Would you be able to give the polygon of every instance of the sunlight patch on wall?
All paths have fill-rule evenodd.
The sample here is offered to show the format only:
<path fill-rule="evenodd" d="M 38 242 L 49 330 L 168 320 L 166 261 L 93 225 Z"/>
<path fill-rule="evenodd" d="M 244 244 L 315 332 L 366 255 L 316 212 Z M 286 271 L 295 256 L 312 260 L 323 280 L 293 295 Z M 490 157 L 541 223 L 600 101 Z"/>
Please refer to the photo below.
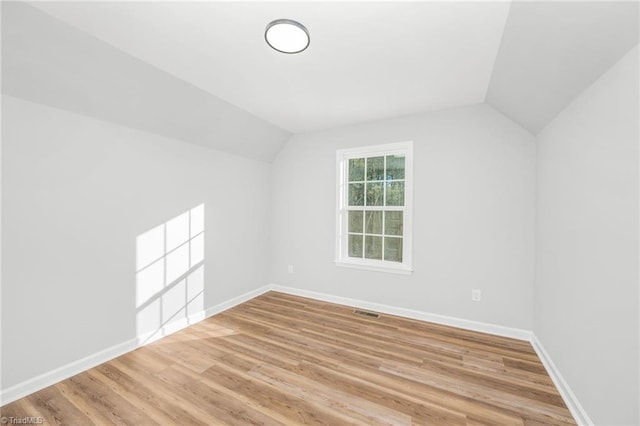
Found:
<path fill-rule="evenodd" d="M 203 319 L 204 313 L 204 203 L 136 237 L 136 319 L 137 335 L 140 342 L 144 343 L 180 328 L 191 322 Z"/>

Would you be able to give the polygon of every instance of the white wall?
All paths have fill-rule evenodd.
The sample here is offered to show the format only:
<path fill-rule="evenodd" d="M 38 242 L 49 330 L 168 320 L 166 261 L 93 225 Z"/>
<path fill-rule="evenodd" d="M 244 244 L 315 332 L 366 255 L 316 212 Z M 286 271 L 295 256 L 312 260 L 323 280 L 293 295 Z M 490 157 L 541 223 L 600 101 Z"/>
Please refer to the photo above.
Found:
<path fill-rule="evenodd" d="M 140 58 L 132 56 L 22 1 L 2 2 L 2 93 L 141 130 L 264 161 L 271 161 L 290 137 L 289 133 L 177 77 L 151 65 Z"/>
<path fill-rule="evenodd" d="M 272 245 L 271 282 L 328 294 L 529 330 L 532 324 L 535 140 L 533 136 L 485 104 L 467 107 L 294 136 L 275 160 L 273 170 Z M 340 148 L 396 142 L 414 140 L 414 274 L 407 276 L 342 268 L 334 266 L 335 218 L 335 151 Z M 483 300 L 479 303 L 471 301 L 471 291 L 474 287 L 483 290 Z M 287 274 L 288 264 L 294 265 L 295 274 Z"/>
<path fill-rule="evenodd" d="M 534 316 L 534 331 L 595 424 L 639 424 L 639 395 L 638 260 L 638 169 L 639 119 L 638 50 L 637 46 L 568 106 L 539 136 L 538 149 L 536 269 Z"/>
<path fill-rule="evenodd" d="M 10 97 L 2 96 L 2 205 L 2 264 L 2 388 L 6 389 L 23 381 L 132 338 L 136 337 L 136 237 L 201 203 L 205 203 L 205 309 L 263 285 L 267 281 L 268 218 L 270 166 L 266 163 L 250 160 Z"/>

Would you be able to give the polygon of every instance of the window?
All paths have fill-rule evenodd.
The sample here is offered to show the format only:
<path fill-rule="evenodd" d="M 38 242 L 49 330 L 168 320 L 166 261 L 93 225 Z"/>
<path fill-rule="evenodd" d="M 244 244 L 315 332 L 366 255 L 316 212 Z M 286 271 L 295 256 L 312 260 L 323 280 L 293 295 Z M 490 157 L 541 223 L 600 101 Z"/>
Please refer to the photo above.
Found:
<path fill-rule="evenodd" d="M 411 261 L 411 206 L 412 162 L 413 142 L 406 142 L 343 150 L 337 150 L 337 181 L 338 187 L 337 214 L 336 265 L 357 268 L 408 274 L 412 272 Z"/>

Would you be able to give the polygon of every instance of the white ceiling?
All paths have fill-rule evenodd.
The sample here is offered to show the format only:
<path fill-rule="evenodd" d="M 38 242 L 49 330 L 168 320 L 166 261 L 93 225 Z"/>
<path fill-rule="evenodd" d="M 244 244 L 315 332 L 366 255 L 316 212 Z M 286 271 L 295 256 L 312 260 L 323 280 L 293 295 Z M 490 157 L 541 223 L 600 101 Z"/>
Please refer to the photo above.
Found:
<path fill-rule="evenodd" d="M 487 95 L 486 102 L 535 134 L 544 127 L 581 92 L 638 43 L 639 2 L 635 1 L 630 2 L 595 1 L 591 2 L 516 2 L 512 4 Z"/>
<path fill-rule="evenodd" d="M 303 132 L 418 112 L 483 102 L 509 9 L 509 3 L 455 2 L 394 3 L 372 2 L 289 2 L 43 2 L 35 6 L 110 44 L 291 132 Z M 263 39 L 265 26 L 276 18 L 291 18 L 301 21 L 311 32 L 310 48 L 298 55 L 283 55 L 269 48 Z"/>
<path fill-rule="evenodd" d="M 453 2 L 115 2 L 52 2 L 30 3 L 38 8 L 141 60 L 286 130 L 298 133 L 426 111 L 486 102 L 537 134 L 562 108 L 638 42 L 638 2 L 536 2 Z M 311 46 L 300 55 L 284 55 L 269 49 L 262 36 L 267 23 L 280 17 L 300 20 L 311 32 Z"/>
<path fill-rule="evenodd" d="M 106 121 L 258 160 L 272 161 L 290 137 L 289 133 L 193 85 L 95 38 L 91 35 L 22 2 L 2 2 L 2 93 Z"/>

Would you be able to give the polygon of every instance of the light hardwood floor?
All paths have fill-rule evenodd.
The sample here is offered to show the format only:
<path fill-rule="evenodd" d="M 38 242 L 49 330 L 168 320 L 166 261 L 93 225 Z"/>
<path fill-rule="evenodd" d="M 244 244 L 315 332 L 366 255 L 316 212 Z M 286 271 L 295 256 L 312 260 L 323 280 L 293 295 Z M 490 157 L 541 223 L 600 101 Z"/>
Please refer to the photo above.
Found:
<path fill-rule="evenodd" d="M 270 292 L 172 335 L 3 407 L 0 415 L 17 417 L 43 416 L 46 424 L 90 425 L 120 424 L 141 425 L 293 424 L 424 425 L 563 425 L 575 423 L 530 344 L 526 342 L 386 315 L 374 319 L 354 314 L 351 308 L 274 292 Z"/>

